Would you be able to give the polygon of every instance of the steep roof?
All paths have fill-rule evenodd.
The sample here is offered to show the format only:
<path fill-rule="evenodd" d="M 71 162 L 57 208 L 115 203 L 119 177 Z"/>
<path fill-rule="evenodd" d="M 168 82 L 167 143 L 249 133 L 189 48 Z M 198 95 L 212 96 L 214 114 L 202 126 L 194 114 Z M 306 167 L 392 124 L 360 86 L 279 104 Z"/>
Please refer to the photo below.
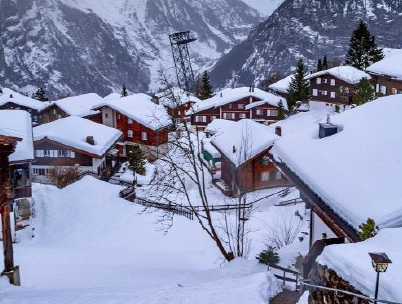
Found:
<path fill-rule="evenodd" d="M 44 108 L 50 104 L 50 102 L 42 102 L 32 98 L 25 96 L 7 88 L 2 88 L 3 93 L 0 93 L 0 106 L 1 106 L 9 102 L 15 103 L 16 104 L 36 110 L 40 110 Z"/>
<path fill-rule="evenodd" d="M 244 119 L 229 125 L 223 126 L 217 134 L 213 138 L 211 142 L 222 153 L 234 164 L 238 166 L 246 162 L 270 147 L 279 137 L 271 132 L 267 127 L 252 120 L 248 119 Z"/>
<path fill-rule="evenodd" d="M 111 128 L 101 124 L 90 121 L 90 120 L 75 116 L 71 116 L 38 126 L 33 129 L 34 133 L 34 140 L 38 141 L 46 138 L 74 148 L 80 150 L 96 155 L 100 157 L 104 155 L 122 135 L 122 132 L 114 128 Z M 93 136 L 95 144 L 93 146 L 86 141 L 87 136 Z"/>
<path fill-rule="evenodd" d="M 402 111 L 402 95 L 393 95 L 379 99 L 332 117 L 332 122 L 340 127 L 341 131 L 334 135 L 322 139 L 318 138 L 318 123 L 303 129 L 291 136 L 283 137 L 275 143 L 272 153 L 277 161 L 283 163 L 294 173 L 337 214 L 356 229 L 369 218 L 373 218 L 380 227 L 390 227 L 402 224 L 402 207 L 400 201 L 400 191 L 402 176 L 402 145 L 398 139 L 402 137 L 402 121 L 399 116 Z"/>
<path fill-rule="evenodd" d="M 363 71 L 362 71 L 351 66 L 340 66 L 317 72 L 306 76 L 305 79 L 310 79 L 328 74 L 329 74 L 348 83 L 352 84 L 356 84 L 363 78 L 371 79 L 371 76 Z"/>
<path fill-rule="evenodd" d="M 75 116 L 82 117 L 94 115 L 100 113 L 91 109 L 105 100 L 96 93 L 90 93 L 71 97 L 64 98 L 54 102 L 55 104 L 70 116 Z"/>
<path fill-rule="evenodd" d="M 402 80 L 402 53 L 400 52 L 395 52 L 394 54 L 387 56 L 383 59 L 380 61 L 375 63 L 367 68 L 366 71 L 375 74 L 390 76 L 390 77 L 395 78 L 399 80 Z"/>
<path fill-rule="evenodd" d="M 219 92 L 214 96 L 208 99 L 200 101 L 194 104 L 192 108 L 185 114 L 190 115 L 198 112 L 212 108 L 219 107 L 246 97 L 254 97 L 266 102 L 267 103 L 276 107 L 281 99 L 286 111 L 288 109 L 287 102 L 281 97 L 265 91 L 255 88 L 251 92 L 249 87 L 240 87 L 238 88 L 228 88 L 223 90 Z"/>
<path fill-rule="evenodd" d="M 193 103 L 200 102 L 201 100 L 192 94 L 185 91 L 177 87 L 175 87 L 170 90 L 166 90 L 162 92 L 156 94 L 156 95 L 159 99 L 160 103 L 161 104 L 166 107 L 174 108 L 178 106 L 183 105 L 189 102 Z M 173 96 L 175 100 L 173 100 L 172 96 L 173 94 Z"/>
<path fill-rule="evenodd" d="M 31 117 L 29 113 L 25 111 L 19 110 L 0 110 L 0 135 L 10 136 L 20 138 L 23 140 L 19 142 L 18 140 L 15 152 L 11 154 L 9 158 L 10 162 L 15 162 L 34 159 L 33 145 L 32 126 Z"/>
<path fill-rule="evenodd" d="M 294 75 L 292 74 L 270 85 L 269 88 L 273 90 L 274 91 L 282 93 L 287 93 L 290 83 L 292 80 Z"/>
<path fill-rule="evenodd" d="M 162 105 L 158 105 L 152 102 L 150 96 L 145 94 L 140 93 L 124 97 L 120 97 L 120 95 L 116 98 L 108 98 L 96 106 L 94 109 L 100 108 L 104 106 L 107 106 L 115 110 L 145 126 L 155 131 L 169 126 L 172 124 L 171 120 L 168 114 L 165 109 Z"/>

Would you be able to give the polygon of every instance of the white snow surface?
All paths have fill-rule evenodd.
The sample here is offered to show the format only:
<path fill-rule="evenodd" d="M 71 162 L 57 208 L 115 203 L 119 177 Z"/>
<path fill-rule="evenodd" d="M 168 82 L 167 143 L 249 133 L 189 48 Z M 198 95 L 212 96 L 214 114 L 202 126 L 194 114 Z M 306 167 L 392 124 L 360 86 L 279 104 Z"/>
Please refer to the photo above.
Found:
<path fill-rule="evenodd" d="M 93 109 L 104 107 L 102 106 L 107 106 L 113 109 L 147 127 L 155 131 L 170 126 L 172 123 L 170 117 L 165 109 L 162 105 L 158 105 L 152 102 L 150 96 L 142 93 L 130 95 L 122 98 L 119 94 L 114 93 L 104 98 L 102 102 Z"/>
<path fill-rule="evenodd" d="M 77 149 L 102 157 L 113 145 L 121 136 L 122 132 L 114 128 L 108 127 L 104 125 L 90 121 L 90 120 L 75 116 L 71 116 L 38 126 L 33 129 L 34 135 L 34 140 L 37 141 L 46 138 Z M 86 142 L 87 136 L 93 136 L 95 144 L 93 145 Z"/>
<path fill-rule="evenodd" d="M 402 280 L 401 276 L 402 270 L 402 228 L 389 228 L 382 230 L 374 237 L 362 242 L 347 244 L 333 245 L 325 247 L 323 253 L 318 257 L 317 262 L 328 267 L 336 272 L 339 276 L 347 281 L 358 290 L 367 296 L 374 297 L 374 293 L 376 280 L 376 273 L 372 267 L 371 259 L 368 253 L 372 253 L 385 252 L 392 261 L 386 272 L 380 274 L 379 294 L 378 299 L 398 302 L 402 302 Z"/>
<path fill-rule="evenodd" d="M 243 98 L 250 97 L 254 97 L 259 99 L 271 105 L 277 106 L 280 100 L 283 103 L 285 110 L 288 110 L 288 106 L 286 101 L 281 97 L 254 87 L 254 92 L 250 92 L 250 87 L 240 87 L 238 88 L 228 88 L 216 93 L 216 95 L 208 99 L 195 103 L 192 108 L 185 114 L 189 115 L 205 110 L 216 107 L 219 107 L 229 103 L 237 101 Z"/>
<path fill-rule="evenodd" d="M 351 66 L 340 66 L 317 72 L 306 76 L 305 79 L 309 79 L 329 74 L 335 77 L 351 84 L 357 84 L 362 78 L 371 79 L 370 75 L 362 71 Z"/>
<path fill-rule="evenodd" d="M 97 114 L 100 112 L 98 111 L 91 110 L 99 104 L 103 102 L 103 98 L 98 95 L 99 94 L 93 93 L 86 94 L 70 97 L 64 98 L 54 102 L 58 106 L 70 116 L 76 116 L 83 117 Z"/>
<path fill-rule="evenodd" d="M 137 185 L 149 185 L 151 182 L 155 174 L 156 169 L 154 164 L 147 162 L 144 166 L 146 172 L 143 176 L 137 173 L 135 175 L 137 181 Z M 130 183 L 133 183 L 134 179 L 134 175 L 133 171 L 128 168 L 128 162 L 127 162 L 123 164 L 118 173 L 114 175 L 114 178 L 116 178 L 122 181 Z"/>
<path fill-rule="evenodd" d="M 383 53 L 385 58 L 398 54 L 402 54 L 402 49 L 398 48 L 400 49 L 394 48 L 383 48 Z"/>
<path fill-rule="evenodd" d="M 280 291 L 280 282 L 271 274 L 266 272 L 266 266 L 257 264 L 254 258 L 250 261 L 238 259 L 220 268 L 219 251 L 197 222 L 181 217 L 175 217 L 174 224 L 165 235 L 160 224 L 156 223 L 159 212 L 140 212 L 144 209 L 117 197 L 121 187 L 103 182 L 90 177 L 85 177 L 80 181 L 60 190 L 52 186 L 34 184 L 34 195 L 37 211 L 36 239 L 14 245 L 16 263 L 21 266 L 22 287 L 13 287 L 7 284 L 5 279 L 0 280 L 0 297 L 5 303 L 36 304 L 64 303 L 75 304 L 93 303 L 104 304 L 124 303 L 149 304 L 216 304 L 266 304 L 270 298 Z M 263 220 L 265 212 L 261 212 L 259 220 Z"/>
<path fill-rule="evenodd" d="M 214 136 L 211 142 L 222 153 L 234 164 L 239 166 L 270 147 L 279 137 L 268 130 L 268 127 L 249 119 L 243 119 L 231 125 L 229 128 L 221 128 L 219 133 Z M 235 152 L 233 152 L 233 147 L 235 147 Z"/>
<path fill-rule="evenodd" d="M 26 160 L 33 160 L 34 158 L 33 140 L 31 116 L 28 112 L 21 110 L 0 110 L 0 135 L 15 137 L 22 139 L 22 140 L 17 142 L 16 148 L 14 153 L 9 156 L 9 162 L 16 162 Z"/>
<path fill-rule="evenodd" d="M 184 90 L 177 87 L 175 87 L 170 90 L 168 90 L 161 92 L 155 95 L 158 97 L 161 104 L 166 107 L 174 108 L 178 106 L 183 105 L 189 102 L 193 103 L 200 102 L 201 100 L 192 94 L 188 93 Z"/>
<path fill-rule="evenodd" d="M 12 102 L 21 106 L 27 107 L 36 110 L 40 110 L 49 105 L 51 103 L 47 102 L 42 102 L 32 98 L 25 96 L 10 89 L 6 88 L 1 88 L 3 92 L 4 93 L 0 93 L 0 107 L 8 102 Z M 13 96 L 12 98 L 9 96 Z"/>
<path fill-rule="evenodd" d="M 251 7 L 255 9 L 262 15 L 266 17 L 270 16 L 284 1 L 285 0 L 241 0 Z"/>
<path fill-rule="evenodd" d="M 389 76 L 393 78 L 395 78 L 399 80 L 402 80 L 402 52 L 395 52 L 393 55 L 387 56 L 383 59 L 373 64 L 366 69 L 366 71 L 370 72 L 370 73 Z"/>
<path fill-rule="evenodd" d="M 273 90 L 274 91 L 282 93 L 287 93 L 288 91 L 289 86 L 292 80 L 294 75 L 292 74 L 270 85 L 269 88 Z"/>
<path fill-rule="evenodd" d="M 318 135 L 319 125 L 315 124 L 303 129 L 291 136 L 285 136 L 276 142 L 272 151 L 276 159 L 284 163 L 295 173 L 336 212 L 356 229 L 369 218 L 373 218 L 380 227 L 390 227 L 402 224 L 402 208 L 400 202 L 400 192 L 402 176 L 402 146 L 398 139 L 402 137 L 402 122 L 400 115 L 402 108 L 402 95 L 394 95 L 379 99 L 332 117 L 331 122 L 339 126 L 342 130 L 336 134 L 319 140 Z"/>

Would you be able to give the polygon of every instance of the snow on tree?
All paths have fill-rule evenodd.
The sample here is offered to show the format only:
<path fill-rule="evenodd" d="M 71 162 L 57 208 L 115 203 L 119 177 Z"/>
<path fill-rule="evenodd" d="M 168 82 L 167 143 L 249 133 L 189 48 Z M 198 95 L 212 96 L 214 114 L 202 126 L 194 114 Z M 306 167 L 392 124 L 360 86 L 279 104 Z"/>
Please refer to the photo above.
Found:
<path fill-rule="evenodd" d="M 359 230 L 357 231 L 358 235 L 362 241 L 375 236 L 378 232 L 379 231 L 379 227 L 376 225 L 374 220 L 370 218 L 368 218 L 366 222 L 359 225 Z"/>
<path fill-rule="evenodd" d="M 349 48 L 346 55 L 345 64 L 363 70 L 372 64 L 384 58 L 384 55 L 382 49 L 377 47 L 374 35 L 371 34 L 367 25 L 361 20 L 358 25 L 356 29 L 354 30 L 350 39 Z"/>
<path fill-rule="evenodd" d="M 195 90 L 196 94 L 199 99 L 204 100 L 212 97 L 213 95 L 213 90 L 212 86 L 210 82 L 210 77 L 207 71 L 204 71 L 202 76 L 201 78 L 197 78 L 197 80 L 195 84 Z"/>
<path fill-rule="evenodd" d="M 375 91 L 372 85 L 368 79 L 366 78 L 362 78 L 359 82 L 356 87 L 356 92 L 354 98 L 354 103 L 358 105 L 361 105 L 365 103 L 373 100 L 376 99 Z"/>
<path fill-rule="evenodd" d="M 123 97 L 128 96 L 128 92 L 126 87 L 125 84 L 123 84 L 122 89 L 121 97 Z"/>
<path fill-rule="evenodd" d="M 304 78 L 307 74 L 307 69 L 302 59 L 300 59 L 297 64 L 296 70 L 293 78 L 289 85 L 288 92 L 288 98 L 287 96 L 289 107 L 291 107 L 295 105 L 297 101 L 307 101 L 309 96 L 309 81 Z"/>
<path fill-rule="evenodd" d="M 128 156 L 129 168 L 136 173 L 142 175 L 144 175 L 146 171 L 145 168 L 145 155 L 141 148 L 137 145 L 135 145 L 132 151 L 130 151 Z"/>
<path fill-rule="evenodd" d="M 39 88 L 36 92 L 32 94 L 32 98 L 33 98 L 40 101 L 45 102 L 50 100 L 46 97 L 45 90 L 43 88 Z"/>

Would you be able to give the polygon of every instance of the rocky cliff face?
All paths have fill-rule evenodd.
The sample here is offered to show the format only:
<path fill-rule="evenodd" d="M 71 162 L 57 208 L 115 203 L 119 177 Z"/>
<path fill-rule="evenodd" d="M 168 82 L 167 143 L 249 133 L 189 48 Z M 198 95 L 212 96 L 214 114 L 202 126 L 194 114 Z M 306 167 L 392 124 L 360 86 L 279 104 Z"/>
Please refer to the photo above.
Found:
<path fill-rule="evenodd" d="M 331 59 L 338 58 L 342 61 L 348 47 L 350 35 L 360 19 L 366 20 L 379 45 L 389 47 L 402 47 L 402 1 L 396 0 L 286 0 L 268 19 L 253 30 L 245 41 L 232 49 L 229 53 L 219 60 L 212 72 L 211 77 L 215 86 L 245 85 L 256 84 L 276 70 L 289 75 L 300 57 L 304 58 L 311 67 L 315 67 L 317 59 L 325 54 Z"/>
<path fill-rule="evenodd" d="M 174 31 L 190 30 L 200 39 L 191 46 L 195 70 L 210 66 L 226 51 L 246 37 L 249 29 L 261 20 L 260 14 L 239 0 L 0 0 L 0 84 L 30 94 L 36 87 L 43 86 L 52 97 L 89 92 L 96 92 L 102 95 L 108 94 L 113 90 L 119 90 L 124 82 L 130 91 L 144 92 L 157 88 L 157 70 L 161 65 L 174 74 L 168 35 Z"/>

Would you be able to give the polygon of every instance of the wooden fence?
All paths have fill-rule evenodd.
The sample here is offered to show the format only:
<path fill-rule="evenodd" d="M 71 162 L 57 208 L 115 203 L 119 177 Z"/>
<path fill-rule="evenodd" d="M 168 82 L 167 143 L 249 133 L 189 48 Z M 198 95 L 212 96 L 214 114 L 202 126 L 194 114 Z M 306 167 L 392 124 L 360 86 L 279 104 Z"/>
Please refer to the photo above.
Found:
<path fill-rule="evenodd" d="M 268 270 L 276 269 L 277 270 L 281 271 L 283 275 L 274 274 L 275 277 L 282 281 L 283 287 L 287 281 L 288 282 L 295 283 L 295 287 L 298 291 L 300 287 L 300 280 L 299 282 L 300 275 L 297 271 L 277 265 L 278 264 L 269 263 L 268 266 Z"/>

